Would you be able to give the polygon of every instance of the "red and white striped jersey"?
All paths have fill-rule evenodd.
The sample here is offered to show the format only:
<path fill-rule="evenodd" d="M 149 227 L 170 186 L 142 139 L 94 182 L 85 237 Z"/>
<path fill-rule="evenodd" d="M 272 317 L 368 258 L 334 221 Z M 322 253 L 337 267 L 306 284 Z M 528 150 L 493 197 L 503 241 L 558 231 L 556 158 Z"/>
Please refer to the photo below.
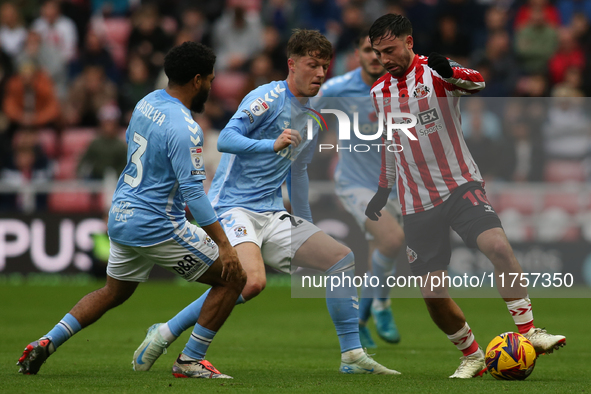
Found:
<path fill-rule="evenodd" d="M 444 202 L 457 187 L 470 181 L 483 181 L 480 173 L 467 147 L 462 133 L 459 96 L 475 93 L 484 88 L 485 84 L 481 75 L 477 71 L 465 68 L 450 60 L 453 71 L 452 77 L 445 79 L 427 65 L 427 57 L 415 55 L 412 63 L 403 77 L 397 78 L 388 73 L 373 84 L 371 92 L 372 100 L 378 115 L 383 114 L 386 121 L 388 113 L 411 113 L 417 117 L 417 125 L 408 131 L 418 139 L 412 140 L 400 130 L 395 129 L 391 141 L 385 141 L 386 145 L 395 144 L 391 149 L 384 149 L 382 155 L 382 165 L 380 177 L 380 186 L 390 188 L 396 184 L 403 214 L 408 215 L 430 209 Z"/>

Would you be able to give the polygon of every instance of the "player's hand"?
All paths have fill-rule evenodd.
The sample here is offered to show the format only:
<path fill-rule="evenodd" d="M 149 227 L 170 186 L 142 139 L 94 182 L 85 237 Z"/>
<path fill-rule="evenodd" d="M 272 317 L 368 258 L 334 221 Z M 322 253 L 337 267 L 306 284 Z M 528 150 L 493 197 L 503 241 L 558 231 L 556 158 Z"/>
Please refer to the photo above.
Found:
<path fill-rule="evenodd" d="M 370 201 L 365 211 L 365 215 L 372 221 L 377 221 L 381 215 L 381 211 L 388 202 L 388 198 L 392 189 L 388 188 L 379 187 L 377 192 L 374 196 Z"/>
<path fill-rule="evenodd" d="M 238 278 L 242 270 L 242 266 L 238 258 L 237 252 L 234 247 L 229 245 L 226 247 L 219 247 L 219 258 L 222 264 L 222 271 L 221 276 L 223 280 L 230 281 L 234 278 Z"/>
<path fill-rule="evenodd" d="M 276 140 L 273 147 L 275 152 L 278 152 L 282 150 L 291 145 L 295 148 L 301 143 L 302 139 L 301 135 L 297 130 L 286 128 L 282 133 Z"/>
<path fill-rule="evenodd" d="M 444 56 L 433 51 L 428 58 L 428 66 L 434 70 L 440 75 L 444 78 L 451 78 L 453 75 L 453 70 L 450 64 L 448 59 Z"/>

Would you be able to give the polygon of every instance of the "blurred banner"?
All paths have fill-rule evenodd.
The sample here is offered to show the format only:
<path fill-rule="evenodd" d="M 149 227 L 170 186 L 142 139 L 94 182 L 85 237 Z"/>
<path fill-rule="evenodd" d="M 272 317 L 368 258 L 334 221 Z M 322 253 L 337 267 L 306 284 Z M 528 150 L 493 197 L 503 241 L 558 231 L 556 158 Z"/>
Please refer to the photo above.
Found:
<path fill-rule="evenodd" d="M 0 219 L 0 274 L 21 273 L 58 273 L 69 274 L 85 272 L 104 275 L 106 255 L 95 247 L 95 241 L 103 243 L 106 238 L 106 226 L 103 220 L 95 216 L 83 215 L 40 214 L 36 215 L 3 215 Z M 515 253 L 531 283 L 536 279 L 532 274 L 549 274 L 551 286 L 545 277 L 539 276 L 535 287 L 569 288 L 582 285 L 591 286 L 591 243 L 579 237 L 571 242 L 542 242 L 538 241 L 512 242 Z M 362 276 L 367 270 L 368 251 L 365 239 L 352 216 L 341 207 L 336 197 L 328 194 L 322 194 L 311 203 L 315 223 L 328 234 L 351 248 L 356 256 L 356 275 Z M 484 255 L 477 251 L 466 247 L 463 243 L 454 241 L 449 274 L 452 278 L 465 276 L 484 278 L 489 289 L 492 265 Z M 406 255 L 402 254 L 397 263 L 396 276 L 410 276 L 410 271 Z M 319 295 L 309 289 L 299 289 L 303 292 L 294 296 L 307 297 L 323 296 L 324 289 L 318 289 Z M 172 278 L 170 274 L 163 270 L 155 269 L 151 277 Z M 558 277 L 562 283 L 558 286 Z"/>

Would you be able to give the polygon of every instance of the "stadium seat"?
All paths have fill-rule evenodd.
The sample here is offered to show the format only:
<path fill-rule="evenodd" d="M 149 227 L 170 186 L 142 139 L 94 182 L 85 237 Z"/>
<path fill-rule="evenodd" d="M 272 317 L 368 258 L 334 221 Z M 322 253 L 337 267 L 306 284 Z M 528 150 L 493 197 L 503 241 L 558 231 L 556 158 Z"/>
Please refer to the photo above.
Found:
<path fill-rule="evenodd" d="M 63 156 L 58 159 L 57 164 L 57 169 L 55 177 L 58 180 L 71 180 L 76 178 L 76 171 L 78 163 L 79 158 L 74 156 L 74 157 Z"/>
<path fill-rule="evenodd" d="M 83 212 L 88 212 L 96 209 L 98 205 L 97 197 L 92 195 L 90 192 L 55 192 L 50 194 L 48 204 L 50 211 L 55 212 L 74 212 L 78 213 Z"/>
<path fill-rule="evenodd" d="M 247 78 L 245 74 L 238 72 L 221 72 L 216 74 L 216 78 L 215 83 L 212 84 L 212 94 L 222 100 L 226 104 L 230 106 L 235 107 L 239 104 L 243 97 L 241 97 L 244 91 L 247 80 Z"/>
<path fill-rule="evenodd" d="M 57 136 L 55 130 L 51 129 L 43 129 L 39 130 L 38 139 L 39 137 L 39 142 L 45 154 L 50 158 L 55 158 L 58 152 L 57 151 L 58 143 Z"/>
<path fill-rule="evenodd" d="M 543 209 L 546 210 L 552 208 L 559 208 L 570 214 L 577 214 L 579 211 L 581 206 L 580 199 L 580 194 L 577 192 L 555 192 L 554 191 L 545 193 L 543 200 Z"/>
<path fill-rule="evenodd" d="M 572 242 L 580 239 L 580 229 L 571 215 L 564 209 L 557 207 L 553 207 L 543 211 L 537 216 L 536 230 L 537 240 L 543 242 Z"/>
<path fill-rule="evenodd" d="M 546 164 L 544 177 L 545 176 L 545 181 L 558 183 L 567 182 L 584 182 L 586 178 L 586 169 L 582 162 L 565 160 L 551 160 Z"/>
<path fill-rule="evenodd" d="M 104 26 L 104 33 L 107 44 L 114 61 L 119 68 L 123 70 L 126 66 L 127 58 L 127 47 L 128 39 L 132 29 L 131 21 L 126 18 L 108 18 L 103 20 Z"/>
<path fill-rule="evenodd" d="M 240 6 L 246 10 L 248 12 L 260 12 L 261 10 L 262 4 L 262 0 L 228 0 L 227 5 L 228 6 Z"/>
<path fill-rule="evenodd" d="M 499 217 L 503 225 L 508 240 L 512 242 L 525 242 L 532 241 L 534 237 L 534 229 L 525 216 L 516 209 L 514 208 L 508 208 L 499 213 Z"/>
<path fill-rule="evenodd" d="M 71 129 L 64 130 L 61 141 L 61 151 L 63 156 L 70 157 L 75 157 L 77 158 L 85 152 L 89 144 L 96 136 L 96 131 L 92 128 L 73 128 Z"/>
<path fill-rule="evenodd" d="M 517 190 L 505 190 L 498 194 L 495 203 L 495 207 L 498 213 L 508 209 L 513 209 L 524 215 L 529 215 L 534 213 L 537 202 L 537 195 L 534 191 L 525 189 Z"/>

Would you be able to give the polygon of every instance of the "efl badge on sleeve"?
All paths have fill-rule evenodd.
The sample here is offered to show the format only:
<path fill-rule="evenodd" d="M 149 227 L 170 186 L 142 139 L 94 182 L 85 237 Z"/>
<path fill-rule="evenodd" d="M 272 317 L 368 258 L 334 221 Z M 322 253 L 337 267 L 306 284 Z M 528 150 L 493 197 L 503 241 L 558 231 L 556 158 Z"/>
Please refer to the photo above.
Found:
<path fill-rule="evenodd" d="M 254 100 L 250 106 L 250 110 L 253 115 L 258 116 L 259 116 L 269 109 L 269 106 L 267 102 L 261 98 L 256 98 L 258 99 Z"/>
<path fill-rule="evenodd" d="M 196 169 L 200 169 L 202 168 L 204 163 L 203 160 L 203 148 L 201 147 L 191 147 L 190 150 L 192 163 L 195 168 Z"/>

